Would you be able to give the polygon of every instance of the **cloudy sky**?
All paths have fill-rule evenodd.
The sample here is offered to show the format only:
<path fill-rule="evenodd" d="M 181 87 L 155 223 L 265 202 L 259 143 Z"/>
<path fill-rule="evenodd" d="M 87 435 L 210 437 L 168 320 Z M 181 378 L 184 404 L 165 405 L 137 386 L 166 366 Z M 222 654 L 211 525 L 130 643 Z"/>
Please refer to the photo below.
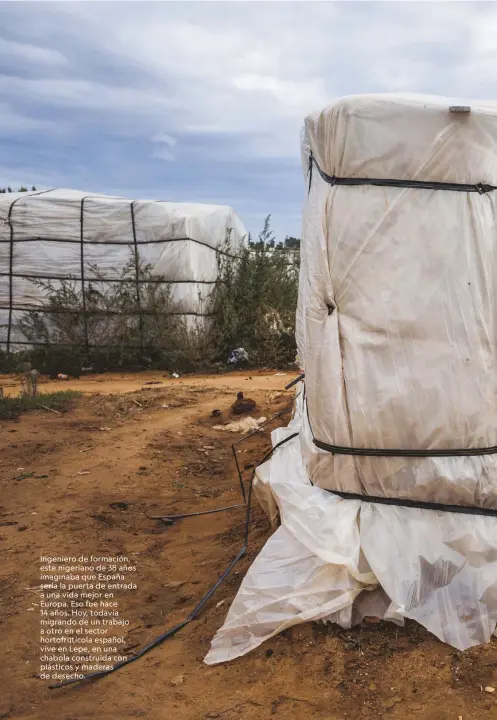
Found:
<path fill-rule="evenodd" d="M 68 187 L 130 197 L 229 204 L 235 208 L 250 231 L 257 233 L 269 212 L 278 237 L 300 234 L 300 214 L 303 191 L 298 139 L 304 116 L 341 95 L 391 91 L 425 92 L 464 97 L 497 99 L 497 3 L 369 2 L 184 2 L 111 2 L 0 2 L 0 185 L 35 184 L 40 187 Z"/>

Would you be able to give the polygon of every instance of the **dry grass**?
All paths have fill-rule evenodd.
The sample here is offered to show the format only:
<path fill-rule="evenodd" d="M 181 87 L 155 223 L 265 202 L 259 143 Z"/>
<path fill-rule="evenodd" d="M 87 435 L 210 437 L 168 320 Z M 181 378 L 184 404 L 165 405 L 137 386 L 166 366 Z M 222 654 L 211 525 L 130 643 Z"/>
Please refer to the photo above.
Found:
<path fill-rule="evenodd" d="M 17 418 L 21 413 L 38 410 L 54 411 L 58 413 L 63 413 L 69 409 L 72 400 L 82 395 L 81 392 L 73 390 L 66 390 L 49 393 L 39 393 L 35 395 L 30 395 L 22 393 L 16 397 L 5 396 L 0 386 L 0 419 L 3 420 Z"/>

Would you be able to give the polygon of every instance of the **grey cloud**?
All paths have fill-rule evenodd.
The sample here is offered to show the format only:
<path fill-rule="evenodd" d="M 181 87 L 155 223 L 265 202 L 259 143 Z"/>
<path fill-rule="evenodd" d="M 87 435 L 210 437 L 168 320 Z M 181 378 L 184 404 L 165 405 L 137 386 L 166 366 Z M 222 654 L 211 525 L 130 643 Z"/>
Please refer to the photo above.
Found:
<path fill-rule="evenodd" d="M 47 177 L 67 185 L 98 185 L 98 190 L 135 195 L 142 193 L 238 204 L 249 219 L 271 212 L 281 232 L 297 233 L 302 187 L 298 134 L 305 115 L 341 94 L 401 90 L 497 99 L 497 7 L 490 3 L 379 2 L 327 3 L 145 3 L 29 3 L 0 3 L 0 131 L 17 134 L 18 141 L 4 149 L 4 166 L 17 174 L 15 160 L 34 174 L 23 181 Z M 37 143 L 28 144 L 24 137 L 37 132 Z M 53 128 L 60 128 L 57 140 L 53 138 Z"/>

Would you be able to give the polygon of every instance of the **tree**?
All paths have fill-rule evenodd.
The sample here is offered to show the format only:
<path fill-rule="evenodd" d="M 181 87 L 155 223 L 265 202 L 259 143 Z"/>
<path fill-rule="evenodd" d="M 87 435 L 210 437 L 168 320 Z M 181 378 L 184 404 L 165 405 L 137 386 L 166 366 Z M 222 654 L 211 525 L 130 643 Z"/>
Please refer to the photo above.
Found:
<path fill-rule="evenodd" d="M 284 244 L 285 248 L 291 250 L 300 250 L 300 244 L 301 242 L 299 238 L 296 238 L 291 236 L 287 236 L 285 239 Z"/>
<path fill-rule="evenodd" d="M 300 251 L 300 239 L 292 236 L 286 236 L 285 240 L 283 241 L 276 242 L 273 231 L 271 230 L 270 223 L 271 216 L 269 214 L 265 220 L 263 229 L 259 234 L 257 241 L 253 241 L 250 235 L 248 237 L 248 246 L 252 249 L 256 250 L 269 249 L 277 249 L 281 251 Z"/>
<path fill-rule="evenodd" d="M 211 311 L 217 320 L 210 326 L 210 340 L 215 361 L 226 361 L 233 349 L 242 346 L 248 354 L 252 365 L 280 367 L 295 360 L 295 310 L 297 302 L 299 269 L 298 262 L 289 262 L 289 254 L 282 243 L 275 244 L 268 216 L 256 242 L 249 240 L 248 247 L 237 249 L 237 258 L 227 252 L 218 255 L 219 279 L 211 295 Z"/>
<path fill-rule="evenodd" d="M 15 192 L 28 192 L 28 188 L 24 186 L 21 186 L 17 191 L 13 191 L 11 187 L 4 188 L 0 188 L 0 194 L 10 193 Z M 32 189 L 32 191 L 36 191 L 36 188 L 33 184 Z"/>
<path fill-rule="evenodd" d="M 274 234 L 270 226 L 270 221 L 271 215 L 268 215 L 265 220 L 263 230 L 259 234 L 257 242 L 252 241 L 249 234 L 248 243 L 249 247 L 256 249 L 275 248 L 275 241 Z"/>

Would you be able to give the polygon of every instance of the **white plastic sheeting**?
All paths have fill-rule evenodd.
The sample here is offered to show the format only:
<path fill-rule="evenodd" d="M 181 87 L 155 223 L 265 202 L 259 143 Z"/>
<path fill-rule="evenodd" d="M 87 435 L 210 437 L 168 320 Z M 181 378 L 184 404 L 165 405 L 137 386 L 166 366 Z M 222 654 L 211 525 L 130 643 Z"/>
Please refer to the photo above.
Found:
<path fill-rule="evenodd" d="M 333 186 L 323 180 L 315 167 L 309 177 L 309 153 L 329 176 L 497 184 L 497 107 L 472 103 L 471 114 L 450 114 L 448 99 L 400 95 L 352 97 L 341 100 L 319 114 L 307 118 L 303 140 L 303 161 L 307 184 L 303 227 L 297 332 L 299 357 L 306 374 L 306 396 L 288 429 L 274 432 L 274 444 L 297 428 L 300 435 L 281 447 L 257 473 L 256 492 L 274 523 L 277 506 L 282 522 L 249 571 L 205 661 L 213 664 L 239 656 L 290 625 L 309 620 L 330 620 L 348 627 L 367 613 L 397 622 L 412 617 L 445 642 L 461 650 L 488 641 L 497 623 L 497 517 L 383 505 L 341 498 L 329 492 L 333 489 L 368 495 L 497 508 L 497 455 L 428 458 L 370 457 L 333 454 L 315 447 L 313 437 L 329 444 L 362 448 L 431 450 L 497 446 L 497 261 L 496 194 L 371 186 Z"/>
<path fill-rule="evenodd" d="M 294 625 L 310 621 L 335 622 L 347 629 L 360 622 L 364 616 L 375 616 L 401 625 L 406 617 L 416 620 L 443 641 L 461 650 L 489 641 L 497 621 L 497 535 L 495 518 L 382 505 L 343 499 L 311 484 L 305 470 L 302 451 L 310 432 L 301 398 L 297 412 L 289 427 L 273 431 L 273 445 L 299 430 L 299 436 L 277 449 L 272 459 L 258 469 L 255 484 L 256 495 L 272 519 L 277 508 L 282 524 L 269 539 L 245 577 L 223 625 L 214 638 L 205 663 L 215 664 L 232 660 L 254 649 L 267 639 Z"/>
<path fill-rule="evenodd" d="M 61 189 L 41 192 L 0 194 L 0 347 L 6 342 L 9 308 L 13 307 L 12 320 L 14 325 L 25 309 L 42 305 L 46 300 L 32 279 L 47 276 L 54 278 L 81 277 L 82 256 L 85 281 L 96 277 L 91 266 L 97 266 L 99 275 L 109 280 L 117 279 L 137 248 L 140 262 L 151 265 L 153 275 L 162 277 L 171 284 L 171 298 L 179 313 L 202 315 L 208 313 L 208 297 L 218 276 L 217 252 L 221 250 L 229 233 L 231 250 L 235 252 L 245 242 L 246 232 L 240 220 L 231 208 L 223 206 L 138 200 L 133 202 L 127 199 Z M 24 339 L 13 327 L 11 340 L 16 343 Z"/>
<path fill-rule="evenodd" d="M 375 186 L 333 186 L 323 181 L 315 167 L 304 212 L 298 340 L 300 357 L 305 367 L 309 417 L 314 437 L 328 444 L 354 447 L 420 449 L 467 448 L 497 445 L 497 260 L 496 191 L 488 194 Z M 331 176 L 497 184 L 497 109 L 473 107 L 469 116 L 449 113 L 450 100 L 388 96 L 347 98 L 305 121 L 304 166 L 308 175 L 308 155 L 311 151 L 322 170 Z M 400 497 L 446 503 L 497 507 L 497 456 L 422 458 L 353 457 L 307 448 L 306 463 L 312 482 L 322 487 L 379 496 Z"/>

